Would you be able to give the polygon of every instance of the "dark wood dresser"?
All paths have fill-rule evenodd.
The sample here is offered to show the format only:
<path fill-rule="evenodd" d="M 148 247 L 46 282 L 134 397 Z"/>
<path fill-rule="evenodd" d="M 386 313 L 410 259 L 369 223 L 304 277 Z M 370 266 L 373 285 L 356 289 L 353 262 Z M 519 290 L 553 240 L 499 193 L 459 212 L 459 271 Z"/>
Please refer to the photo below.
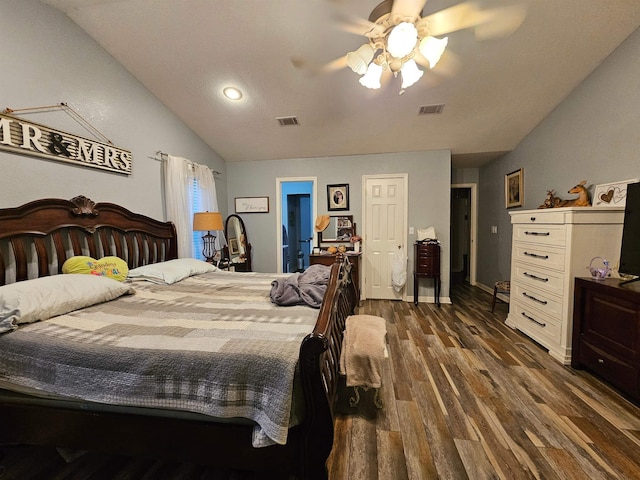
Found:
<path fill-rule="evenodd" d="M 434 291 L 435 301 L 439 307 L 440 305 L 440 245 L 434 242 L 426 242 L 416 241 L 415 247 L 414 290 L 414 304 L 418 305 L 419 278 L 434 278 Z"/>
<path fill-rule="evenodd" d="M 585 367 L 636 400 L 640 400 L 640 281 L 621 285 L 619 279 L 609 279 L 598 281 L 587 278 L 575 278 L 572 355 L 571 366 L 576 369 Z"/>
<path fill-rule="evenodd" d="M 349 260 L 352 265 L 352 278 L 358 294 L 358 298 L 360 298 L 360 278 L 359 274 L 361 253 L 349 253 L 347 255 Z M 321 254 L 313 254 L 309 255 L 310 265 L 318 264 L 330 266 L 336 262 L 336 254 L 323 253 Z"/>

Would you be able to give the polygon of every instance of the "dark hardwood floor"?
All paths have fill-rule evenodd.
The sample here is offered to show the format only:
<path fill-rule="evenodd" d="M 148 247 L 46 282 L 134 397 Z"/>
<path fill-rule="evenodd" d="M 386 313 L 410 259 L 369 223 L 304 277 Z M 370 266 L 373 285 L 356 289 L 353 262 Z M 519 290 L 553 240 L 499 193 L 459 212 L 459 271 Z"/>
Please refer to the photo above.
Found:
<path fill-rule="evenodd" d="M 385 407 L 375 409 L 371 392 L 366 392 L 356 408 L 348 407 L 349 392 L 344 389 L 338 408 L 334 449 L 328 463 L 331 480 L 422 479 L 629 479 L 640 478 L 640 408 L 588 373 L 562 366 L 528 338 L 504 325 L 507 309 L 506 304 L 498 303 L 495 314 L 490 312 L 491 294 L 464 284 L 457 284 L 451 289 L 452 305 L 435 305 L 371 300 L 363 302 L 359 312 L 381 316 L 387 320 L 389 361 L 386 366 L 381 395 Z M 19 446 L 0 449 L 0 479 L 232 479 L 253 478 L 236 472 L 222 472 L 194 465 L 105 456 L 97 453 L 88 453 L 67 464 L 54 449 Z"/>

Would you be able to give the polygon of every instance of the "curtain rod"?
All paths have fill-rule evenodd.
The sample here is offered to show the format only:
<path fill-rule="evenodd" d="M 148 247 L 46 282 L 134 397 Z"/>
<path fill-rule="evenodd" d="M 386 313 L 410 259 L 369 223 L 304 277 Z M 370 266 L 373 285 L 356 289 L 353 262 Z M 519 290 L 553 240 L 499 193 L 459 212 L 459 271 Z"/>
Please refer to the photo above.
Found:
<path fill-rule="evenodd" d="M 166 161 L 168 158 L 168 154 L 159 150 L 155 152 L 156 157 L 147 157 L 158 161 Z M 204 164 L 205 167 L 210 169 L 214 175 L 222 175 L 221 172 L 214 170 L 209 167 L 205 165 Z M 189 163 L 193 164 L 193 161 Z M 160 158 L 157 157 L 159 156 Z"/>

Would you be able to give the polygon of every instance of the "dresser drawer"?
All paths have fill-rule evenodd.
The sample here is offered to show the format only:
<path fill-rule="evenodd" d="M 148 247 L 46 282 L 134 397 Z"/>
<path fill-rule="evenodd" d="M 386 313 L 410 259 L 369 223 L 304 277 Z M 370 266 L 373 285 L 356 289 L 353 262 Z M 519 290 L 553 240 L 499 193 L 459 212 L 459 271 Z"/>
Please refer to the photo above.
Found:
<path fill-rule="evenodd" d="M 517 326 L 517 328 L 533 338 L 543 345 L 556 344 L 560 343 L 561 335 L 561 323 L 559 319 L 550 317 L 539 310 L 531 307 L 522 303 L 517 298 L 511 300 L 510 304 L 509 313 L 510 320 Z"/>
<path fill-rule="evenodd" d="M 415 252 L 415 273 L 418 274 L 431 276 L 440 274 L 440 247 L 436 244 L 422 244 L 416 243 Z"/>
<path fill-rule="evenodd" d="M 524 242 L 542 245 L 547 245 L 564 246 L 566 242 L 566 227 L 562 225 L 550 225 L 546 224 L 542 225 L 523 225 L 519 224 L 514 226 L 513 235 L 513 242 Z"/>
<path fill-rule="evenodd" d="M 517 213 L 512 214 L 511 221 L 514 224 L 527 224 L 531 225 L 538 224 L 559 224 L 564 225 L 566 222 L 566 213 L 563 211 L 555 211 L 549 210 L 543 211 L 537 210 L 539 211 L 533 211 Z"/>
<path fill-rule="evenodd" d="M 534 245 L 518 242 L 514 242 L 512 255 L 514 260 L 535 265 L 542 268 L 549 268 L 560 271 L 564 271 L 565 265 L 565 249 L 562 247 Z"/>
<path fill-rule="evenodd" d="M 562 308 L 563 304 L 561 298 L 539 289 L 518 282 L 511 287 L 511 299 L 517 299 L 518 303 L 522 304 L 524 307 L 536 309 L 554 319 L 561 320 L 563 311 Z"/>
<path fill-rule="evenodd" d="M 638 368 L 602 350 L 596 346 L 583 339 L 580 343 L 579 352 L 579 362 L 614 385 L 629 393 L 637 399 L 639 392 L 638 387 L 639 373 Z"/>
<path fill-rule="evenodd" d="M 557 295 L 561 297 L 564 295 L 564 277 L 563 273 L 540 268 L 532 265 L 525 264 L 518 262 L 514 262 L 512 276 L 512 283 L 516 284 L 520 284 L 524 286 L 532 286 L 537 289 Z"/>

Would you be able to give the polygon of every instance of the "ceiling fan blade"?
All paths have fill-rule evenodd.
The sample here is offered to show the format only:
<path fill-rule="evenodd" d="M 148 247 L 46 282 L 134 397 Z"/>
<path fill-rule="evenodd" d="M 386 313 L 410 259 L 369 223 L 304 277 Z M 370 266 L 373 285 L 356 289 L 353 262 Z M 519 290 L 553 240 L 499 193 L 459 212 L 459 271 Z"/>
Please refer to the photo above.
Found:
<path fill-rule="evenodd" d="M 362 18 L 347 14 L 343 12 L 335 12 L 333 15 L 336 25 L 341 29 L 347 32 L 368 37 L 369 38 L 376 38 L 382 36 L 384 33 L 384 27 Z"/>
<path fill-rule="evenodd" d="M 484 39 L 511 33 L 520 26 L 526 14 L 525 6 L 519 5 L 514 5 L 506 7 L 500 7 L 489 10 L 480 10 L 474 2 L 464 2 L 424 17 L 417 22 L 418 31 L 422 33 L 428 32 L 430 36 L 439 36 L 464 29 L 475 27 L 479 39 Z"/>
<path fill-rule="evenodd" d="M 313 74 L 327 74 L 347 67 L 347 58 L 346 55 L 338 58 L 323 65 L 317 65 L 298 57 L 293 57 L 290 59 L 293 66 L 297 69 L 303 70 Z"/>
<path fill-rule="evenodd" d="M 475 35 L 478 40 L 486 40 L 494 38 L 507 37 L 516 31 L 522 24 L 526 16 L 526 9 L 522 4 L 509 7 L 505 7 L 486 12 L 490 15 L 493 13 L 492 17 L 486 23 L 479 25 L 475 28 Z"/>
<path fill-rule="evenodd" d="M 421 16 L 422 12 L 427 0 L 393 0 L 393 5 L 391 10 L 392 14 L 409 20 L 413 20 Z"/>

